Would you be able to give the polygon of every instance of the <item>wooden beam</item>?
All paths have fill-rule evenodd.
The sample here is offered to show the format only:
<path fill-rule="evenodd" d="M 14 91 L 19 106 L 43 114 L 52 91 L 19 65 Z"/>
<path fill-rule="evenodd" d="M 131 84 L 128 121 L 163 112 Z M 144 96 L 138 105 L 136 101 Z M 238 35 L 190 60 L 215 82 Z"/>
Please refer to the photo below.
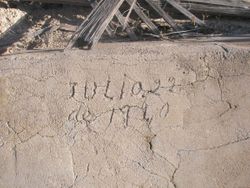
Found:
<path fill-rule="evenodd" d="M 133 2 L 130 6 L 129 10 L 125 18 L 124 22 L 123 29 L 125 29 L 128 23 L 130 15 L 131 15 L 133 8 L 134 10 L 134 5 L 136 4 L 137 0 L 133 0 Z"/>
<path fill-rule="evenodd" d="M 125 30 L 130 38 L 133 40 L 138 40 L 138 38 L 135 33 L 133 29 L 128 25 L 125 26 L 125 18 L 119 10 L 118 10 L 116 14 L 115 15 L 120 23 L 121 23 L 121 25 L 125 27 Z"/>
<path fill-rule="evenodd" d="M 193 12 L 195 12 L 205 14 L 205 13 L 215 15 L 226 15 L 233 16 L 250 18 L 250 8 L 245 8 L 231 7 L 207 4 L 193 3 L 180 3 L 182 6 Z"/>
<path fill-rule="evenodd" d="M 186 3 L 184 2 L 189 3 L 195 3 L 211 5 L 215 5 L 231 7 L 238 8 L 245 8 L 250 6 L 250 1 L 247 3 L 246 1 L 238 0 L 182 0 L 179 2 Z"/>
<path fill-rule="evenodd" d="M 146 0 L 146 1 L 159 15 L 163 17 L 163 18 L 174 30 L 178 31 L 179 29 L 175 22 L 162 8 L 157 4 L 151 0 Z"/>
<path fill-rule="evenodd" d="M 138 39 L 135 33 L 132 28 L 131 28 L 128 26 L 126 26 L 125 29 L 128 35 L 131 39 L 132 40 L 136 40 Z M 123 27 L 124 27 L 125 23 L 125 19 L 121 12 L 118 10 L 115 15 L 116 17 Z M 106 30 L 109 35 L 109 36 L 113 37 L 113 33 L 111 27 L 109 26 L 107 26 Z M 91 2 L 91 5 L 93 8 L 97 6 L 98 4 L 96 0 L 93 0 L 95 1 Z"/>
<path fill-rule="evenodd" d="M 135 4 L 134 6 L 134 10 L 136 13 L 149 28 L 153 33 L 158 35 L 159 33 L 160 35 L 160 32 L 158 28 L 145 14 L 140 8 L 139 6 Z M 132 5 L 133 1 L 134 0 L 126 0 L 128 4 Z"/>
<path fill-rule="evenodd" d="M 114 16 L 124 1 L 125 0 L 101 0 L 96 7 L 95 7 L 84 21 L 79 27 L 77 31 L 75 32 L 67 46 L 66 49 L 69 49 L 75 46 L 76 42 L 81 38 L 81 41 L 83 45 L 88 47 L 89 48 L 96 44 L 99 40 L 101 36 Z"/>
<path fill-rule="evenodd" d="M 166 0 L 166 1 L 179 11 L 186 16 L 192 21 L 196 23 L 201 26 L 205 26 L 205 22 L 196 17 L 196 16 L 189 11 L 185 8 L 183 7 L 174 0 Z"/>
<path fill-rule="evenodd" d="M 52 0 L 54 1 L 50 0 L 15 0 L 13 1 L 22 2 L 39 2 L 43 3 L 58 4 L 68 4 L 77 5 L 90 6 L 90 4 L 88 0 Z"/>
<path fill-rule="evenodd" d="M 106 29 L 107 34 L 112 38 L 114 38 L 114 34 L 110 26 L 108 25 Z M 90 3 L 90 4 L 92 8 L 95 8 L 98 4 L 99 3 L 95 0 Z"/>

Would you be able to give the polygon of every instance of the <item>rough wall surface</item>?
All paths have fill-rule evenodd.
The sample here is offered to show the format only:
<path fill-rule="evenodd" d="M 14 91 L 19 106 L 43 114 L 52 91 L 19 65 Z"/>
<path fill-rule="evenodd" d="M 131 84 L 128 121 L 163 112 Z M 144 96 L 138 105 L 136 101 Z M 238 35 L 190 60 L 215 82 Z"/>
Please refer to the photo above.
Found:
<path fill-rule="evenodd" d="M 0 187 L 11 188 L 76 187 L 136 187 L 189 188 L 250 188 L 250 70 L 250 49 L 223 45 L 182 44 L 152 43 L 114 44 L 103 44 L 95 50 L 58 53 L 27 54 L 0 58 Z"/>

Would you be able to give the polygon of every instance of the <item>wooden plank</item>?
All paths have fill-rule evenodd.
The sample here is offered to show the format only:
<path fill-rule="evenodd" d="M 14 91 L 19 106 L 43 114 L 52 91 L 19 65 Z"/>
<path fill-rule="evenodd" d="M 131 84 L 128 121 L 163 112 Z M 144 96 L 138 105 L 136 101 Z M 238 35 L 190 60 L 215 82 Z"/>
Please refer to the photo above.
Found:
<path fill-rule="evenodd" d="M 106 31 L 111 38 L 114 38 L 114 34 L 110 26 L 107 26 Z M 95 0 L 90 3 L 90 4 L 92 8 L 95 8 L 98 4 L 96 0 Z"/>
<path fill-rule="evenodd" d="M 52 0 L 54 1 L 50 0 L 16 0 L 14 1 L 21 2 L 26 2 L 30 1 L 37 2 L 45 3 L 56 4 L 68 4 L 77 5 L 90 6 L 90 4 L 88 0 Z"/>
<path fill-rule="evenodd" d="M 205 14 L 203 13 L 218 15 L 234 16 L 250 18 L 250 0 L 175 0 L 178 1 L 180 5 L 188 10 L 193 13 L 194 12 Z M 158 4 L 164 4 L 165 0 L 151 0 Z"/>
<path fill-rule="evenodd" d="M 159 33 L 160 35 L 160 32 L 158 28 L 144 13 L 139 7 L 139 6 L 135 4 L 134 6 L 134 10 L 136 13 L 149 28 L 153 33 L 158 35 Z M 134 0 L 126 0 L 128 4 L 132 5 L 133 1 Z"/>
<path fill-rule="evenodd" d="M 133 0 L 133 2 L 130 6 L 129 10 L 125 18 L 124 22 L 123 29 L 125 29 L 128 23 L 130 15 L 131 15 L 133 8 L 134 10 L 134 5 L 136 4 L 137 0 Z"/>
<path fill-rule="evenodd" d="M 146 0 L 146 1 L 159 15 L 163 17 L 163 18 L 174 30 L 178 31 L 179 29 L 175 22 L 162 8 L 158 5 L 152 1 L 150 0 Z"/>
<path fill-rule="evenodd" d="M 196 17 L 196 16 L 189 11 L 185 8 L 183 7 L 174 0 L 166 0 L 166 1 L 178 10 L 183 14 L 189 18 L 190 20 L 196 23 L 201 26 L 205 26 L 205 22 Z"/>
<path fill-rule="evenodd" d="M 203 13 L 218 15 L 228 15 L 233 16 L 250 18 L 250 10 L 249 8 L 245 8 L 229 7 L 216 5 L 212 5 L 195 3 L 180 3 L 182 6 L 193 12 L 201 13 L 205 14 Z"/>
<path fill-rule="evenodd" d="M 225 6 L 239 8 L 244 8 L 249 7 L 249 1 L 248 3 L 240 0 L 182 0 L 179 2 L 188 3 L 195 3 L 213 5 Z"/>
<path fill-rule="evenodd" d="M 84 46 L 88 46 L 89 48 L 96 44 L 99 40 L 101 36 L 114 16 L 124 1 L 125 0 L 103 0 L 98 3 L 98 4 L 91 12 L 81 25 L 79 27 L 77 31 L 75 32 L 66 48 L 67 49 L 74 47 L 79 38 L 83 39 L 81 40 L 84 45 Z"/>
<path fill-rule="evenodd" d="M 179 4 L 190 11 L 200 13 L 217 14 L 234 16 L 245 17 L 250 18 L 250 0 L 177 0 L 181 3 Z M 34 2 L 51 3 L 55 3 L 68 4 L 77 5 L 90 6 L 90 2 L 87 0 L 37 0 L 33 0 Z M 158 5 L 165 1 L 166 0 L 150 0 L 153 1 Z M 19 2 L 31 1 L 32 0 L 13 0 Z"/>
<path fill-rule="evenodd" d="M 133 40 L 138 40 L 138 38 L 135 33 L 134 31 L 130 26 L 126 25 L 125 28 L 125 30 L 130 38 Z M 124 17 L 119 10 L 118 10 L 116 14 L 114 15 L 116 16 L 118 20 L 121 24 L 123 27 L 125 24 L 125 19 Z"/>
<path fill-rule="evenodd" d="M 133 40 L 138 40 L 138 39 L 134 31 L 128 26 L 126 26 L 125 29 L 129 37 Z M 123 27 L 125 24 L 125 19 L 121 12 L 118 10 L 115 15 L 118 20 L 121 24 Z M 94 7 L 96 7 L 98 4 L 96 0 L 92 1 L 94 2 L 91 2 L 91 6 Z M 112 31 L 112 30 L 108 25 L 106 29 L 107 33 L 111 33 Z M 112 38 L 113 36 L 109 34 Z"/>

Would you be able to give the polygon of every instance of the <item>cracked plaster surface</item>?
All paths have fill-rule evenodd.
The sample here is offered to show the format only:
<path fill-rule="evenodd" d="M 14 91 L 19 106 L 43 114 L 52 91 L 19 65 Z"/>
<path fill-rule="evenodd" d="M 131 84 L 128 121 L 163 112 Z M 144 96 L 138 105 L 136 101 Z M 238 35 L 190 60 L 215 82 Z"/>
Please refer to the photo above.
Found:
<path fill-rule="evenodd" d="M 198 188 L 202 187 L 213 188 L 229 187 L 250 188 L 250 124 L 250 49 L 227 45 L 201 44 L 153 43 L 142 43 L 124 44 L 104 44 L 92 51 L 75 51 L 60 53 L 25 54 L 0 58 L 0 187 L 64 187 L 68 188 L 95 187 L 151 187 L 176 188 L 183 187 Z"/>

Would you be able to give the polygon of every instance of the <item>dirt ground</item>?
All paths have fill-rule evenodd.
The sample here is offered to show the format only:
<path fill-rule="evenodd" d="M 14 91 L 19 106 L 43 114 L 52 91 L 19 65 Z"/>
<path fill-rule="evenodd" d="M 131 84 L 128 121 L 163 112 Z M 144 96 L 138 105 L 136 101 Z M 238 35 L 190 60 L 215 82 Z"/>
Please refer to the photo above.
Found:
<path fill-rule="evenodd" d="M 13 25 L 23 16 L 25 15 L 25 12 L 21 11 L 21 10 L 9 8 L 9 9 L 4 8 L 0 8 L 0 35 L 4 33 L 6 31 Z"/>
<path fill-rule="evenodd" d="M 65 8 L 57 7 L 48 9 L 44 8 L 40 8 L 33 6 L 32 8 L 24 6 L 25 7 L 19 7 L 19 9 L 10 9 L 1 8 L 0 11 L 4 15 L 7 10 L 13 14 L 17 16 L 13 19 L 7 15 L 1 17 L 1 21 L 7 26 L 13 24 L 16 20 L 20 19 L 20 23 L 19 23 L 11 28 L 11 32 L 7 32 L 4 34 L 2 34 L 2 45 L 6 44 L 9 46 L 5 53 L 10 53 L 24 50 L 28 50 L 38 48 L 42 49 L 47 48 L 62 48 L 66 45 L 70 38 L 72 34 L 75 30 L 71 31 L 64 31 L 64 29 L 60 29 L 61 24 L 67 25 L 68 24 L 75 29 L 77 25 L 81 23 L 90 10 L 89 8 L 80 9 L 76 7 L 63 7 Z M 28 12 L 28 15 L 24 18 L 22 14 L 18 13 Z M 44 27 L 47 32 L 43 32 Z M 22 11 L 18 10 L 22 8 Z M 6 27 L 4 30 L 8 29 Z"/>

